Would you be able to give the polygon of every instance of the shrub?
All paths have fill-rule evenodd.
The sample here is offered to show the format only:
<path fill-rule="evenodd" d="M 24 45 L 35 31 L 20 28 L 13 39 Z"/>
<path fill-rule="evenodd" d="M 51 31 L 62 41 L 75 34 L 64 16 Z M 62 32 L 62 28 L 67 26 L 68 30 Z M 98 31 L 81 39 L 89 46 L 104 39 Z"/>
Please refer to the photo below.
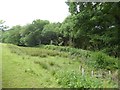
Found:
<path fill-rule="evenodd" d="M 117 59 L 110 57 L 103 53 L 99 52 L 95 53 L 94 53 L 92 58 L 95 60 L 95 68 L 99 68 L 103 69 L 107 68 L 105 69 L 117 69 L 118 67 L 117 63 Z"/>
<path fill-rule="evenodd" d="M 78 73 L 73 71 L 72 72 L 68 71 L 66 72 L 59 72 L 55 74 L 55 75 L 57 79 L 58 84 L 62 85 L 62 87 L 71 88 L 104 88 L 104 85 L 102 79 L 97 78 L 88 76 L 80 76 L 82 75 Z M 106 83 L 108 86 L 106 87 L 112 87 L 110 86 L 115 87 L 117 87 L 108 81 L 106 81 Z"/>

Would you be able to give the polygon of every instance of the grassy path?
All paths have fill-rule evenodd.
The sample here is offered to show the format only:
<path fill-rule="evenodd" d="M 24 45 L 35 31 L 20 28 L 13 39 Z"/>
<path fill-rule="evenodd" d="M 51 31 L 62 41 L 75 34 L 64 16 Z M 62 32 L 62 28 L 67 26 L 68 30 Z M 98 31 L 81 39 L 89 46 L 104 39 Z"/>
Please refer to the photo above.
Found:
<path fill-rule="evenodd" d="M 58 70 L 62 69 L 66 69 L 65 70 L 73 68 L 74 70 L 77 67 L 72 64 L 71 65 L 70 60 L 66 59 L 68 58 L 56 57 L 51 57 L 49 56 L 44 58 L 38 57 L 34 57 L 26 55 L 19 55 L 15 53 L 11 53 L 10 48 L 8 48 L 8 45 L 3 45 L 3 60 L 2 65 L 3 73 L 2 71 L 3 77 L 3 87 L 6 88 L 13 88 L 11 87 L 17 88 L 21 87 L 22 88 L 31 88 L 48 87 L 60 87 L 57 83 L 55 77 L 54 78 L 54 73 Z M 75 63 L 77 66 L 78 68 L 79 63 Z M 72 68 L 68 68 L 68 66 L 70 67 Z"/>
<path fill-rule="evenodd" d="M 2 59 L 0 59 L 2 63 L 2 74 L 0 74 L 1 77 L 2 75 L 2 87 L 5 88 L 47 88 L 47 87 L 51 88 L 70 87 L 94 87 L 105 87 L 103 88 L 110 87 L 117 87 L 117 83 L 115 83 L 108 78 L 110 77 L 103 78 L 102 76 L 101 78 L 91 77 L 91 72 L 92 68 L 88 66 L 90 64 L 86 64 L 88 61 L 89 60 L 88 58 L 87 60 L 86 55 L 84 50 L 81 50 L 79 54 L 83 56 L 77 57 L 73 53 L 72 55 L 70 54 L 73 50 L 69 52 L 63 52 L 60 50 L 53 50 L 40 47 L 37 48 L 33 47 L 34 48 L 28 47 L 19 47 L 14 45 L 6 44 L 2 44 Z M 85 69 L 85 76 L 82 76 L 79 67 L 81 64 Z M 95 59 L 90 59 L 91 61 L 88 62 L 94 62 L 92 61 Z M 116 77 L 113 73 L 112 76 Z M 63 47 L 62 50 L 64 50 Z"/>

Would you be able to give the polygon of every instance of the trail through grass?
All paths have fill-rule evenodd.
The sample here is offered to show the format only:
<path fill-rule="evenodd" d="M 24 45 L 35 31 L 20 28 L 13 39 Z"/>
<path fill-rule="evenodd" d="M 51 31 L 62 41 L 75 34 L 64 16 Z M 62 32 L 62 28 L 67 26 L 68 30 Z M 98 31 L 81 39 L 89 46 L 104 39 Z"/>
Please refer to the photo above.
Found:
<path fill-rule="evenodd" d="M 68 52 L 64 52 L 52 50 L 44 48 L 39 48 L 23 47 L 19 47 L 14 45 L 6 44 L 2 44 L 3 51 L 2 52 L 2 82 L 3 82 L 2 84 L 4 88 L 37 88 L 50 87 L 54 88 L 67 87 L 90 87 L 116 87 L 118 86 L 114 83 L 108 80 L 106 83 L 107 84 L 102 83 L 108 79 L 104 79 L 90 78 L 92 76 L 86 76 L 86 78 L 84 80 L 80 73 L 79 68 L 80 64 L 83 64 L 83 65 L 89 72 L 90 68 L 86 66 L 86 65 L 79 61 L 80 60 L 85 59 L 83 58 L 72 58 L 72 57 Z M 106 86 L 102 86 L 104 85 L 108 85 Z M 78 59 L 80 59 L 79 60 L 75 60 Z M 98 83 L 101 82 L 100 84 Z"/>
<path fill-rule="evenodd" d="M 19 55 L 16 53 L 11 53 L 10 48 L 8 48 L 8 45 L 3 45 L 3 64 L 2 62 L 3 68 L 3 73 L 2 71 L 3 77 L 3 87 L 7 88 L 12 87 L 22 87 L 26 88 L 27 87 L 32 88 L 37 87 L 35 88 L 44 87 L 60 87 L 57 83 L 54 76 L 53 75 L 56 71 L 56 69 L 65 69 L 63 68 L 69 69 L 68 66 L 75 68 L 74 65 L 70 64 L 72 65 L 69 64 L 70 60 L 66 59 L 68 58 L 56 57 L 58 56 L 54 57 L 49 56 L 45 58 L 38 57 L 34 57 L 27 55 Z M 77 63 L 76 64 L 77 66 Z"/>

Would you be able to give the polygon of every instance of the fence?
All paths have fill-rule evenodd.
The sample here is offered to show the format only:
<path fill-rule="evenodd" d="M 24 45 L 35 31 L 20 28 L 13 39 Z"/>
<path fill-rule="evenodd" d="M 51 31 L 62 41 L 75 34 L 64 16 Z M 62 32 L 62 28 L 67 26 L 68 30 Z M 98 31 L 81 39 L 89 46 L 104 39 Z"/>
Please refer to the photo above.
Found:
<path fill-rule="evenodd" d="M 119 74 L 118 73 L 117 71 L 117 74 L 116 74 L 114 75 L 115 74 L 110 71 L 111 70 L 107 71 L 102 71 L 102 70 L 97 72 L 93 70 L 92 70 L 88 72 L 87 73 L 87 69 L 86 71 L 80 64 L 79 69 L 80 71 L 82 76 L 85 76 L 87 74 L 88 76 L 88 73 L 91 77 L 102 78 L 107 78 L 111 80 L 116 80 L 117 79 L 118 80 L 117 76 L 118 77 L 117 75 Z"/>

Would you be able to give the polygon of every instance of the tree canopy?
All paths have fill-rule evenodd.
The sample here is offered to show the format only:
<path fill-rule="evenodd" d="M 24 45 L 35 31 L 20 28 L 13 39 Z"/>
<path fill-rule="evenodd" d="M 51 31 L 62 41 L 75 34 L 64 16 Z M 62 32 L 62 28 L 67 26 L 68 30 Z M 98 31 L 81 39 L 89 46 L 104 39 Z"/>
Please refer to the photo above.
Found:
<path fill-rule="evenodd" d="M 70 46 L 83 49 L 97 51 L 102 51 L 110 55 L 112 55 L 116 57 L 119 57 L 120 55 L 120 46 L 119 48 L 120 42 L 120 38 L 118 38 L 118 34 L 120 33 L 120 2 L 105 3 L 91 2 L 66 2 L 66 3 L 69 7 L 69 11 L 71 14 L 61 23 L 50 23 L 49 21 L 45 20 L 41 20 L 39 19 L 35 20 L 30 24 L 28 24 L 24 26 L 18 26 L 20 25 L 15 26 L 8 30 L 3 32 L 3 34 L 2 41 L 6 43 L 12 43 L 17 45 L 28 46 L 34 46 L 44 44 L 50 44 L 59 45 Z M 0 29 L 3 30 L 3 21 L 0 21 Z"/>

